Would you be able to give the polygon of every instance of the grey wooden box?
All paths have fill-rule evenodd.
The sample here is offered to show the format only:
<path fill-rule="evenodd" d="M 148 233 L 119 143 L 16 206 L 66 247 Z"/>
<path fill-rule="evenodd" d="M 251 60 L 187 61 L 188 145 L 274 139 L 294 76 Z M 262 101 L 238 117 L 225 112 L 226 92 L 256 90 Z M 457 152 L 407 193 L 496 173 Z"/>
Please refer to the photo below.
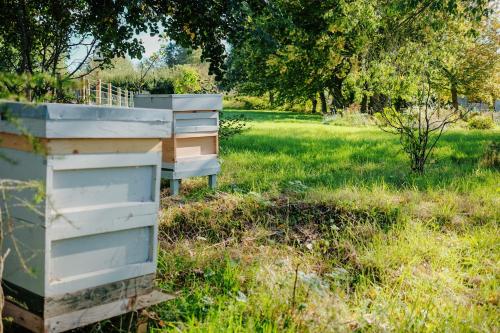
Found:
<path fill-rule="evenodd" d="M 161 167 L 161 138 L 171 136 L 172 113 L 168 111 L 61 104 L 38 104 L 0 103 L 0 154 L 8 159 L 0 158 L 0 178 L 39 182 L 43 189 L 43 199 L 31 208 L 19 204 L 19 200 L 32 203 L 33 190 L 20 191 L 1 205 L 10 207 L 8 223 L 4 223 L 4 250 L 12 249 L 6 261 L 3 276 L 4 283 L 18 287 L 30 294 L 52 299 L 84 290 L 141 277 L 154 275 L 156 269 L 157 247 L 157 214 L 159 207 L 159 186 Z M 28 133 L 36 138 L 42 151 L 36 153 L 24 133 Z M 9 116 L 16 119 L 16 124 L 6 120 Z"/>
<path fill-rule="evenodd" d="M 139 106 L 173 111 L 172 136 L 163 140 L 163 154 L 162 177 L 166 178 L 171 180 L 171 189 L 174 194 L 178 194 L 180 179 L 197 176 L 209 176 L 209 185 L 215 188 L 216 176 L 220 170 L 220 165 L 218 160 L 219 144 L 218 136 L 219 122 L 218 111 L 222 109 L 222 94 L 189 94 L 151 95 L 146 94 L 134 96 L 134 105 Z"/>

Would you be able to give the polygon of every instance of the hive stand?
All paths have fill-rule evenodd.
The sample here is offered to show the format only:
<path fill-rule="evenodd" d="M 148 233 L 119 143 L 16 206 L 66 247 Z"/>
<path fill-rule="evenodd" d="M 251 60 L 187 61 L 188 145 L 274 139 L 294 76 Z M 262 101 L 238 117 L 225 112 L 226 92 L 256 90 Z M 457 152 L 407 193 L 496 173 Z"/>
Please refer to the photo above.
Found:
<path fill-rule="evenodd" d="M 219 118 L 218 111 L 222 109 L 222 96 L 218 94 L 188 94 L 154 95 L 134 95 L 134 102 L 137 107 L 154 108 L 168 110 L 173 110 L 172 131 L 172 136 L 163 140 L 162 161 L 162 177 L 170 180 L 170 187 L 172 195 L 178 195 L 182 179 L 199 176 L 207 176 L 210 188 L 215 189 L 220 166 L 218 159 L 219 149 L 218 131 L 219 127 Z"/>
<path fill-rule="evenodd" d="M 156 270 L 160 174 L 161 170 L 161 138 L 171 135 L 171 112 L 147 109 L 127 109 L 81 105 L 0 103 L 0 154 L 8 159 L 0 158 L 0 179 L 38 182 L 43 193 L 38 203 L 32 204 L 36 189 L 29 188 L 16 192 L 0 203 L 4 207 L 9 207 L 8 216 L 4 216 L 2 254 L 11 249 L 6 259 L 2 280 L 5 293 L 9 298 L 4 311 L 17 322 L 36 332 L 60 332 L 148 306 L 169 298 L 153 289 L 153 281 Z M 33 136 L 39 149 L 35 150 L 32 141 L 26 132 Z M 9 121 L 8 117 L 15 117 L 16 123 Z"/>
<path fill-rule="evenodd" d="M 17 286 L 8 283 L 3 283 L 3 287 L 6 292 L 6 299 L 3 310 L 3 318 L 11 318 L 15 324 L 35 333 L 52 333 L 63 332 L 91 324 L 130 312 L 137 311 L 144 308 L 174 299 L 175 297 L 152 288 L 154 275 L 149 275 L 141 277 L 117 282 L 97 287 L 85 289 L 75 293 L 68 293 L 61 296 L 50 298 L 44 298 Z M 143 333 L 147 331 L 147 320 L 138 320 L 137 332 Z"/>

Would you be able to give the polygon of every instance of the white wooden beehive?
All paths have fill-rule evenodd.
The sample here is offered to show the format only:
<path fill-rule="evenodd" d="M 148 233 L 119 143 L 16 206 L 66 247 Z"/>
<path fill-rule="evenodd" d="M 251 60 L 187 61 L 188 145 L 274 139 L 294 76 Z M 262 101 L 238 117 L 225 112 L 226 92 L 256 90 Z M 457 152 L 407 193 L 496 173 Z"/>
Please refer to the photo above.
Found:
<path fill-rule="evenodd" d="M 12 195 L 8 200 L 10 223 L 4 223 L 4 249 L 11 248 L 4 270 L 3 279 L 36 295 L 51 297 L 155 273 L 156 267 L 157 243 L 157 214 L 159 206 L 159 186 L 161 167 L 161 138 L 171 136 L 172 112 L 147 109 L 132 109 L 62 104 L 36 104 L 0 103 L 0 154 L 8 159 L 0 158 L 0 178 L 39 182 L 43 188 L 43 199 L 33 209 L 21 204 Z M 35 152 L 22 132 L 27 132 L 36 138 L 45 153 Z M 32 202 L 33 190 L 15 193 L 21 200 Z M 17 119 L 18 125 L 6 120 L 10 117 Z M 23 268 L 24 263 L 30 271 Z"/>
<path fill-rule="evenodd" d="M 173 111 L 172 136 L 163 140 L 163 155 L 162 176 L 169 179 L 181 179 L 196 176 L 216 175 L 220 170 L 220 165 L 218 159 L 218 138 L 219 118 L 218 111 L 222 109 L 222 96 L 218 94 L 187 94 L 153 95 L 144 94 L 134 96 L 134 105 L 138 107 L 160 109 Z"/>

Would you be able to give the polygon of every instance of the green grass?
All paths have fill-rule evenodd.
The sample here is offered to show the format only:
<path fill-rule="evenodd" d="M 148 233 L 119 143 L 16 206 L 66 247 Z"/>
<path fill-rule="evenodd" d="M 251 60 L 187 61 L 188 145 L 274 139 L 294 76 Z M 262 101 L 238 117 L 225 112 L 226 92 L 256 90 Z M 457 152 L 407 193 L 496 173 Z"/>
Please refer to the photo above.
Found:
<path fill-rule="evenodd" d="M 429 332 L 496 332 L 500 329 L 499 290 L 500 237 L 498 228 L 500 200 L 499 170 L 481 166 L 480 161 L 487 143 L 500 140 L 499 130 L 450 129 L 443 137 L 424 176 L 409 174 L 409 163 L 400 149 L 397 138 L 370 126 L 351 127 L 323 124 L 321 117 L 285 112 L 227 111 L 225 115 L 244 112 L 251 129 L 221 145 L 222 170 L 218 192 L 207 191 L 204 178 L 183 182 L 182 196 L 175 198 L 165 196 L 162 200 L 158 286 L 166 291 L 179 293 L 177 299 L 150 310 L 152 332 L 383 332 L 390 331 Z"/>
<path fill-rule="evenodd" d="M 499 132 L 452 130 L 444 136 L 429 167 L 425 176 L 415 176 L 409 173 L 408 163 L 398 144 L 398 138 L 389 134 L 383 133 L 376 127 L 346 127 L 323 125 L 319 117 L 278 112 L 246 112 L 251 128 L 247 133 L 233 139 L 223 146 L 223 155 L 222 190 L 227 190 L 234 185 L 244 191 L 266 192 L 271 190 L 284 191 L 291 182 L 299 181 L 311 188 L 337 189 L 341 187 L 352 186 L 367 188 L 386 186 L 394 190 L 398 190 L 410 188 L 422 191 L 434 189 L 442 189 L 465 192 L 478 187 L 494 186 L 496 173 L 489 170 L 478 170 L 477 163 L 483 151 L 483 146 L 490 141 L 499 139 Z"/>

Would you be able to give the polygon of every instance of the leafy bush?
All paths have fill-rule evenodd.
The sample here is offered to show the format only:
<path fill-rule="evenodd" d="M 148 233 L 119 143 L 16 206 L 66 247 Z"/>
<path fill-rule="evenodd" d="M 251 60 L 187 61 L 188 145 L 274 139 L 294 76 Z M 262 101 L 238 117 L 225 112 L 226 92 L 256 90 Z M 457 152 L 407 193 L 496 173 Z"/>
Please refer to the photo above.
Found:
<path fill-rule="evenodd" d="M 265 97 L 249 96 L 225 96 L 224 101 L 224 108 L 232 109 L 253 110 L 269 110 L 273 108 L 266 99 Z"/>
<path fill-rule="evenodd" d="M 246 129 L 247 129 L 247 125 L 245 116 L 241 114 L 239 115 L 227 117 L 220 111 L 219 132 L 219 138 L 222 140 L 226 140 L 232 137 L 241 133 Z"/>
<path fill-rule="evenodd" d="M 179 72 L 174 76 L 173 80 L 173 84 L 174 90 L 176 94 L 197 93 L 201 90 L 200 77 L 198 73 L 194 68 L 187 66 L 182 66 Z"/>
<path fill-rule="evenodd" d="M 494 123 L 492 119 L 490 117 L 486 116 L 477 116 L 470 118 L 470 119 L 468 123 L 469 128 L 474 129 L 491 129 L 494 127 Z"/>
<path fill-rule="evenodd" d="M 24 100 L 40 102 L 70 102 L 74 100 L 74 89 L 75 81 L 63 80 L 53 76 L 43 73 L 31 75 L 25 74 L 17 74 L 0 72 L 0 98 L 19 100 Z"/>

